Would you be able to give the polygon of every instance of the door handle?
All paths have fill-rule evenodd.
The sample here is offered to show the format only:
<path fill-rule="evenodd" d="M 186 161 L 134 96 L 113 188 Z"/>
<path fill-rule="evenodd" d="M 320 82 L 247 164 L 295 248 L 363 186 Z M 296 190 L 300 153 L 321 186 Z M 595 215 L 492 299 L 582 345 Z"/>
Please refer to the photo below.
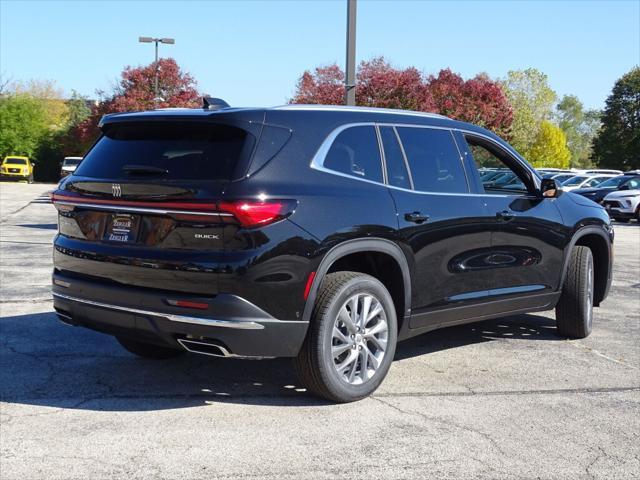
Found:
<path fill-rule="evenodd" d="M 429 220 L 429 216 L 417 211 L 416 211 L 409 213 L 405 213 L 404 217 L 406 221 L 415 223 L 420 224 L 425 222 Z"/>
<path fill-rule="evenodd" d="M 496 216 L 498 220 L 509 221 L 515 218 L 516 216 L 515 214 L 507 210 L 503 210 L 503 211 L 498 212 L 497 211 Z"/>

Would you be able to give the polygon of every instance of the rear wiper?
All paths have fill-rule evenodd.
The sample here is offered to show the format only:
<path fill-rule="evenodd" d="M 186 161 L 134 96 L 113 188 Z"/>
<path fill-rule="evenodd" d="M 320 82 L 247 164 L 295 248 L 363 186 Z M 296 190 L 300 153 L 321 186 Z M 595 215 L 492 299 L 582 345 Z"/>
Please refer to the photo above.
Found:
<path fill-rule="evenodd" d="M 170 173 L 167 169 L 145 165 L 125 165 L 121 169 L 130 174 L 145 174 L 162 175 Z"/>

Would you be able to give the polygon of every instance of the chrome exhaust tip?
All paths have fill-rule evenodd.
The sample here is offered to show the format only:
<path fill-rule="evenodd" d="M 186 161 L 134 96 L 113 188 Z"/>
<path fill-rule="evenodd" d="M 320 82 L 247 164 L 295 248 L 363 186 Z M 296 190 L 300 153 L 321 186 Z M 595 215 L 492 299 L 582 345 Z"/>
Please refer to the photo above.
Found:
<path fill-rule="evenodd" d="M 217 357 L 253 360 L 271 359 L 276 357 L 264 356 L 250 356 L 234 354 L 225 347 L 213 341 L 203 340 L 197 340 L 186 338 L 178 338 L 177 341 L 183 348 L 189 352 Z"/>
<path fill-rule="evenodd" d="M 55 311 L 57 312 L 55 312 L 57 316 L 59 321 L 63 324 L 67 326 L 76 326 L 73 322 L 73 320 L 71 316 L 58 310 Z"/>
<path fill-rule="evenodd" d="M 236 356 L 230 352 L 224 347 L 218 344 L 212 342 L 191 340 L 192 339 L 177 339 L 178 343 L 186 350 L 192 353 L 195 353 L 212 356 L 230 358 Z"/>

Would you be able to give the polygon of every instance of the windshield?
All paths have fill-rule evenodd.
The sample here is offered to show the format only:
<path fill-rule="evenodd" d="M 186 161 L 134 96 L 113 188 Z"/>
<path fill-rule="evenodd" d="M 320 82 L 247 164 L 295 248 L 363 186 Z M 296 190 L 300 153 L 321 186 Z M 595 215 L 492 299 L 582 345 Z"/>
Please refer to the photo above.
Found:
<path fill-rule="evenodd" d="M 561 183 L 569 179 L 574 177 L 574 175 L 568 174 L 564 174 L 560 175 L 556 175 L 551 178 L 555 179 L 558 183 Z"/>
<path fill-rule="evenodd" d="M 75 166 L 79 164 L 81 160 L 82 159 L 66 159 L 63 161 L 63 165 L 66 166 Z"/>
<path fill-rule="evenodd" d="M 574 177 L 569 179 L 562 183 L 562 185 L 566 186 L 570 186 L 579 185 L 585 180 L 589 177 L 584 176 L 580 176 L 578 177 Z"/>
<path fill-rule="evenodd" d="M 598 188 L 606 188 L 617 187 L 623 183 L 621 182 L 623 182 L 633 177 L 631 177 L 622 175 L 621 176 L 615 177 L 603 182 L 598 185 Z"/>
<path fill-rule="evenodd" d="M 239 159 L 251 153 L 253 144 L 253 137 L 241 129 L 224 125 L 214 125 L 206 123 L 187 123 L 164 122 L 160 123 L 143 123 L 114 125 L 104 134 L 76 169 L 75 175 L 96 178 L 123 179 L 135 174 L 130 172 L 134 169 L 153 175 L 160 175 L 169 180 L 230 180 Z"/>
<path fill-rule="evenodd" d="M 27 161 L 25 159 L 17 158 L 6 158 L 3 163 L 6 164 L 23 165 L 27 165 Z"/>

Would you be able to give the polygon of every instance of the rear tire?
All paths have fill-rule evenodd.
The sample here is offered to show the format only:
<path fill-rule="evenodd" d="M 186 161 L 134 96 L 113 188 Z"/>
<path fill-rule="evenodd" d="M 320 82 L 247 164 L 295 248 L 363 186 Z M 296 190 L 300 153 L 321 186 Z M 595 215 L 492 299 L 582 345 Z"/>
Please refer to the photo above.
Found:
<path fill-rule="evenodd" d="M 157 359 L 167 359 L 179 356 L 187 352 L 176 348 L 165 347 L 148 343 L 135 341 L 124 337 L 116 337 L 117 341 L 128 351 L 131 353 L 144 358 Z"/>
<path fill-rule="evenodd" d="M 592 254 L 590 248 L 583 246 L 575 246 L 571 252 L 561 296 L 556 308 L 556 320 L 558 333 L 563 336 L 578 339 L 587 337 L 592 330 L 594 287 L 594 267 Z"/>
<path fill-rule="evenodd" d="M 392 298 L 383 284 L 372 276 L 355 272 L 339 272 L 329 274 L 324 279 L 316 300 L 308 333 L 302 348 L 294 363 L 300 381 L 311 393 L 331 401 L 344 403 L 361 399 L 373 393 L 384 379 L 391 365 L 395 351 L 397 336 L 397 325 L 395 309 Z"/>

